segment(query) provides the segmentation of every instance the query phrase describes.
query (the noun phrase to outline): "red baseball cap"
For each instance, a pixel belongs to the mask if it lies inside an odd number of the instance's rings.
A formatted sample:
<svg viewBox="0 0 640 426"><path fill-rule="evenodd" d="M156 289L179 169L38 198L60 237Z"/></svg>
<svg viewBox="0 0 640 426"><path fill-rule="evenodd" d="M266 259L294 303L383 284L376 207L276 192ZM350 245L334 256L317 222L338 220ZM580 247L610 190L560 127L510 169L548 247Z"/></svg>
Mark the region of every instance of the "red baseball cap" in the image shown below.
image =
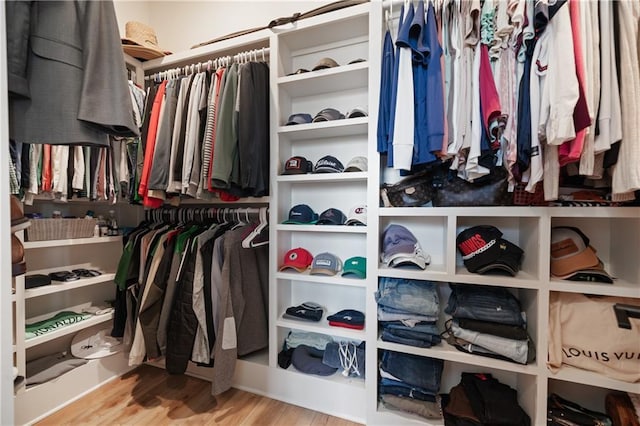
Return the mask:
<svg viewBox="0 0 640 426"><path fill-rule="evenodd" d="M303 248L300 247L289 250L285 255L283 264L279 268L279 272L289 268L292 268L299 272L303 272L307 270L311 265L313 260L313 256L310 252Z"/></svg>

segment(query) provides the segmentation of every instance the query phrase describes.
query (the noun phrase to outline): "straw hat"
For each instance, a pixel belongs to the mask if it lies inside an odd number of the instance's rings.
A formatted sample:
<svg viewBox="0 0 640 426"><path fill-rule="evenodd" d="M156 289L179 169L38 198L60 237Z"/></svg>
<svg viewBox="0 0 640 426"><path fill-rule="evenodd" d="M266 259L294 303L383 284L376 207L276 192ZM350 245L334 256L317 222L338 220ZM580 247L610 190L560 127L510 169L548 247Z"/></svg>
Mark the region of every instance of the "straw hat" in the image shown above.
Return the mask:
<svg viewBox="0 0 640 426"><path fill-rule="evenodd" d="M138 59L147 60L161 57L172 53L162 50L158 45L157 38L154 29L142 23L134 21L128 21L125 26L125 37L121 39L124 52Z"/></svg>

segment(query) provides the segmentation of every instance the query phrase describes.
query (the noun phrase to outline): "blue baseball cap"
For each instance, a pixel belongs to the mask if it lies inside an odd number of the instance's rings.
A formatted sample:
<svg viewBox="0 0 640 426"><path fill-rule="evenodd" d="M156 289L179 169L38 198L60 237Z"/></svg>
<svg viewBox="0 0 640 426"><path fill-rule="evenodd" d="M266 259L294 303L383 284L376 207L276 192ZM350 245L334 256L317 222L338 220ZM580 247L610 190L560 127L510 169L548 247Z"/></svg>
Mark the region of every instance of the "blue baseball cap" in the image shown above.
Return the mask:
<svg viewBox="0 0 640 426"><path fill-rule="evenodd" d="M285 125L291 125L302 124L311 123L313 118L310 114L306 113L296 113L291 115L290 115Z"/></svg>
<svg viewBox="0 0 640 426"><path fill-rule="evenodd" d="M283 222L283 224L315 224L318 220L318 214L314 212L312 208L305 204L301 204L294 206L290 209L288 219Z"/></svg>
<svg viewBox="0 0 640 426"><path fill-rule="evenodd" d="M411 264L415 265L424 270L430 262L430 256L425 254L415 236L406 227L395 224L390 224L384 231L382 237L382 249L381 260L390 267Z"/></svg>

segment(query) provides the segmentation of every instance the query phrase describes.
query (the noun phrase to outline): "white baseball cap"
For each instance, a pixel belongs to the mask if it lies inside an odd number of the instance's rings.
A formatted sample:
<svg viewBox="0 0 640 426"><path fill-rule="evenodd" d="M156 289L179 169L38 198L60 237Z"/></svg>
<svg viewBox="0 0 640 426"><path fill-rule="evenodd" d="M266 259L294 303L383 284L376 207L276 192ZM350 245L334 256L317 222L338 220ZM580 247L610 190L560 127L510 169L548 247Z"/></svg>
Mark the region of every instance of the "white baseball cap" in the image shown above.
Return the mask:
<svg viewBox="0 0 640 426"><path fill-rule="evenodd" d="M357 205L352 207L347 218L345 225L367 225L367 205Z"/></svg>
<svg viewBox="0 0 640 426"><path fill-rule="evenodd" d="M362 156L354 156L349 162L344 170L346 172L358 172L362 171L363 172L368 170L368 161L366 157Z"/></svg>

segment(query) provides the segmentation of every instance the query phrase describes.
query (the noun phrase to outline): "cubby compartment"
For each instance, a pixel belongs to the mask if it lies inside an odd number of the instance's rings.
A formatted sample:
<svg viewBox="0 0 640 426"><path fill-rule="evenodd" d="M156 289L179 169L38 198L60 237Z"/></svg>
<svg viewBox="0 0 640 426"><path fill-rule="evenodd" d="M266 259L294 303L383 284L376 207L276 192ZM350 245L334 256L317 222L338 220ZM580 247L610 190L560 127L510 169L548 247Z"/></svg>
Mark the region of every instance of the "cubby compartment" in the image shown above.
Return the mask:
<svg viewBox="0 0 640 426"><path fill-rule="evenodd" d="M299 247L306 249L313 256L325 252L329 252L340 258L343 262L350 257L359 256L365 256L366 252L366 239L364 235L348 233L331 232L332 236L312 234L301 232L294 232L284 231L277 234L278 245L277 262L279 266L283 263L285 254L290 250ZM316 226L324 226L322 225L313 225Z"/></svg>
<svg viewBox="0 0 640 426"><path fill-rule="evenodd" d="M547 387L548 394L554 393L565 399L576 403L585 408L605 414L605 399L607 394L612 393L618 393L623 391L613 389L609 389L604 387L575 383L559 380L549 379ZM636 390L640 391L640 388Z"/></svg>
<svg viewBox="0 0 640 426"><path fill-rule="evenodd" d="M364 391L365 385L365 380L361 377L353 377L345 376L338 370L333 375L324 376L309 374L299 371L291 364L285 371L289 373L316 379L354 387L356 389ZM277 327L277 339L279 350L281 350L284 346L285 340L290 332L309 332L309 330L305 330L288 324ZM315 330L312 332L321 333L329 337L335 342L352 342L359 345L364 338L360 339L356 338L348 338L330 333L331 330L326 330L329 332L324 332ZM282 370L282 367L277 367Z"/></svg>
<svg viewBox="0 0 640 426"><path fill-rule="evenodd" d="M515 277L504 275L487 274L483 275L469 272L465 266L463 259L454 241L450 249L455 255L455 281L474 283L482 283L489 282L493 285L514 286L529 288L539 288L541 257L540 217L504 216L488 216L479 207L474 215L471 209L465 212L465 216L458 216L456 220L455 239L465 229L481 225L492 225L502 232L502 238L514 244L524 251L520 270ZM503 208L503 213L509 211Z"/></svg>
<svg viewBox="0 0 640 426"><path fill-rule="evenodd" d="M568 226L578 228L589 240L589 244L596 252L597 257L602 261L605 270L615 278L613 284L592 282L584 282L563 280L550 276L551 290L588 293L628 297L640 297L640 268L638 264L638 253L640 253L640 217L632 215L635 212L620 208L614 211L611 217L600 217L596 215L581 217L561 217L555 216L551 218L551 226ZM544 259L545 267L549 268L550 259Z"/></svg>
<svg viewBox="0 0 640 426"><path fill-rule="evenodd" d="M356 181L337 181L333 182L322 182L308 183L304 185L297 185L289 190L283 192L279 200L278 211L278 224L288 219L291 207L301 204L306 204L318 215L330 208L338 209L347 217L351 208L357 205L366 205L366 182ZM328 229L336 229L345 232L361 232L366 228L361 226L331 225L309 225L299 224L292 229L301 229L312 227L319 232ZM339 174L318 174L327 177ZM281 187L291 185L280 184ZM353 173L343 173L347 176Z"/></svg>
<svg viewBox="0 0 640 426"><path fill-rule="evenodd" d="M513 361L492 358L460 351L455 346L448 344L443 335L441 343L428 348L423 348L384 341L378 335L378 347L380 348L426 356L459 362L471 365L486 366L519 373L535 374L540 365L545 363L546 351L541 351L539 341L540 336L539 329L539 317L538 313L539 305L538 291L527 289L509 288L509 290L519 301L527 320L527 332L532 341L536 351L536 359L528 364L520 364ZM451 316L445 313L451 291L449 283L441 282L437 286L440 310L437 324L438 330L443 333Z"/></svg>
<svg viewBox="0 0 640 426"><path fill-rule="evenodd" d="M348 308L365 313L365 300L363 287L339 285L329 285L321 283L313 283L305 282L304 279L298 280L292 279L288 280L279 280L278 295L278 325L306 331L310 331L353 339L365 340L365 331L340 327L330 326L326 317ZM300 305L305 302L313 302L322 306L324 311L321 320L317 322L284 318L283 315L288 307Z"/></svg>
<svg viewBox="0 0 640 426"><path fill-rule="evenodd" d="M430 262L423 271L418 266L409 266L387 267L378 256L379 276L400 277L419 279L433 279L440 280L444 278L447 271L446 266L449 253L447 253L447 239L448 221L446 216L385 216L380 218L379 226L380 232L380 241L379 246L381 253L384 249L382 238L385 229L392 224L401 225L410 231L418 241L424 253L430 257Z"/></svg>
<svg viewBox="0 0 640 426"><path fill-rule="evenodd" d="M367 137L365 133L338 135L327 137L322 136L320 132L316 132L317 137L308 139L300 140L296 139L281 141L279 152L279 174L283 173L288 159L294 156L301 156L307 159L315 166L318 160L325 156L329 155L335 157L343 166L346 169L351 159L357 156L367 157ZM338 128L332 127L333 130L344 130L348 127L343 126ZM286 135L292 137L296 135L293 131ZM316 126L316 122L310 126Z"/></svg>
<svg viewBox="0 0 640 426"><path fill-rule="evenodd" d="M336 61L340 66L346 66L351 62L358 59L368 60L369 50L369 9L368 5L353 6L348 10L338 11L335 15L336 19L328 22L317 19L313 19L297 22L298 28L279 35L278 40L279 55L278 62L278 77L283 77L294 72L299 69L305 69L311 71L321 58L329 57Z"/></svg>

